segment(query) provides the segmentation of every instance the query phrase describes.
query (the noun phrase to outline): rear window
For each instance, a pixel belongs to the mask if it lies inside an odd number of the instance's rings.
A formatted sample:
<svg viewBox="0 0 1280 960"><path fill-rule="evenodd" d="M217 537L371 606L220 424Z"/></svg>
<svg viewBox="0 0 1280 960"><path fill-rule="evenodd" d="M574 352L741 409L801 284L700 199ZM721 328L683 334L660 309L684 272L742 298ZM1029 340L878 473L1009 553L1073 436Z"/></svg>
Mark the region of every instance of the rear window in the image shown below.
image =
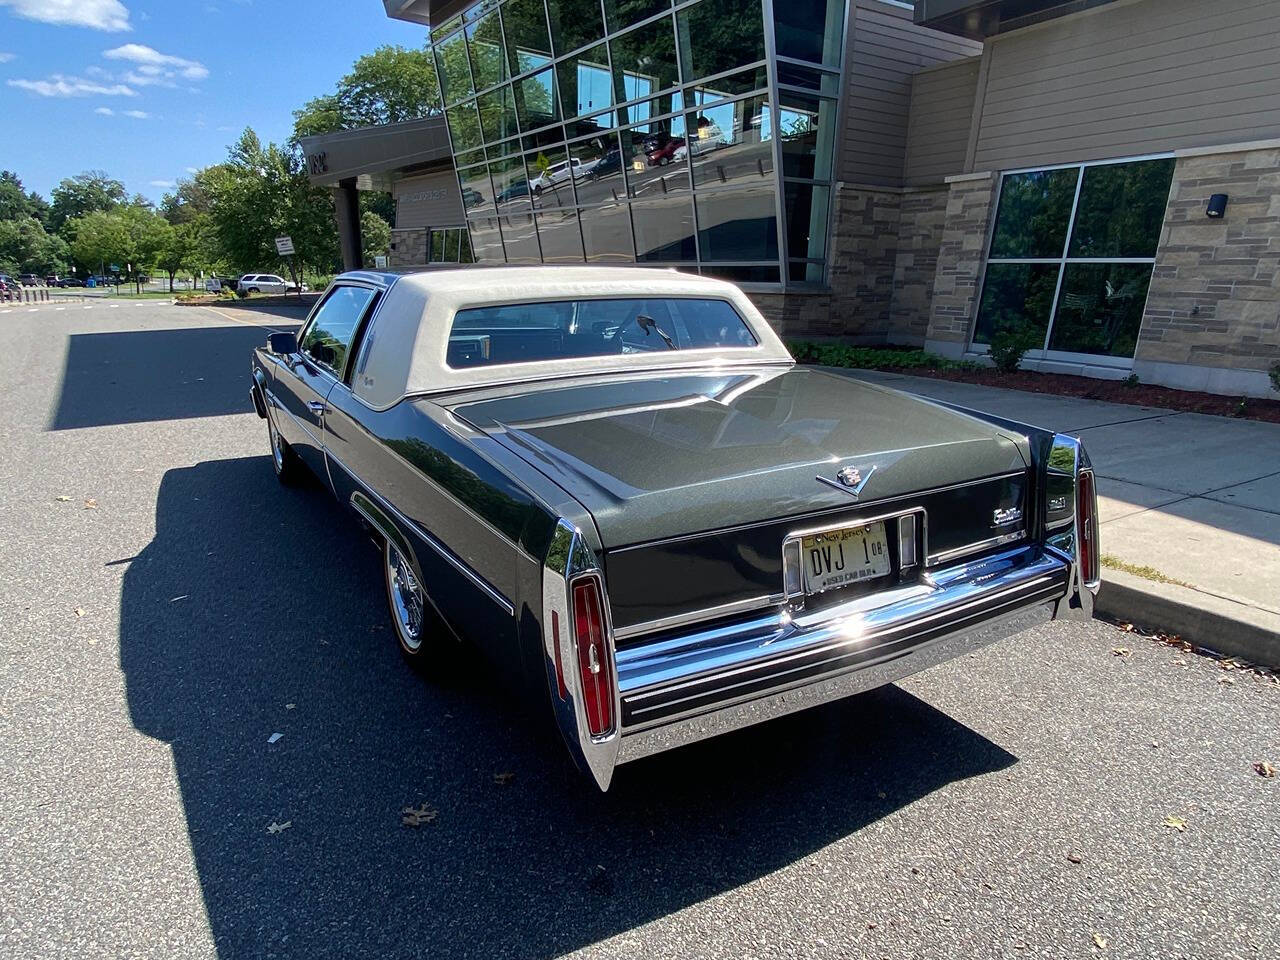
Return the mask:
<svg viewBox="0 0 1280 960"><path fill-rule="evenodd" d="M575 300L509 305L463 310L456 313L449 335L447 365L456 368L600 356L666 352L685 349L749 348L758 344L750 329L731 304L724 300L684 298L640 298Z"/></svg>

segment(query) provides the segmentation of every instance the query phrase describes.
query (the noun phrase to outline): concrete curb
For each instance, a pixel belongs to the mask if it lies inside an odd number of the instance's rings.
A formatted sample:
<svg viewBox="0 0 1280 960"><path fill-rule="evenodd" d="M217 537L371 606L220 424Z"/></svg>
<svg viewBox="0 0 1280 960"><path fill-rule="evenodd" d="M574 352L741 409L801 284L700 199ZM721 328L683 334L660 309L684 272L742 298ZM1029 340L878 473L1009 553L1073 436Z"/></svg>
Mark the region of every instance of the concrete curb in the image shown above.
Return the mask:
<svg viewBox="0 0 1280 960"><path fill-rule="evenodd" d="M1178 585L1153 582L1116 570L1104 568L1102 585L1094 608L1098 613L1111 618L1179 635L1189 642L1224 655L1239 658L1267 668L1280 669L1280 615L1228 599Z"/></svg>

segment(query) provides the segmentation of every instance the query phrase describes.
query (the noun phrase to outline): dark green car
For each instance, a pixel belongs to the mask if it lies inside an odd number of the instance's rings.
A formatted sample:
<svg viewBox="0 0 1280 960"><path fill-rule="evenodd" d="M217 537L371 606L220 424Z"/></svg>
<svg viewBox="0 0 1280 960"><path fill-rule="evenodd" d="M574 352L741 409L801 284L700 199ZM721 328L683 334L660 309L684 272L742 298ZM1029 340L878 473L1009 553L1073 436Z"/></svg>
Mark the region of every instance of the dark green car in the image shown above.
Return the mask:
<svg viewBox="0 0 1280 960"><path fill-rule="evenodd" d="M1089 617L1100 580L1094 476L1080 441L798 365L741 290L727 283L658 269L544 266L446 269L404 275L361 272L338 277L296 336L276 333L253 356L252 400L268 426L275 471L287 483L308 469L365 523L383 550L388 605L402 652L413 663L441 671L459 640L481 647L495 666L545 700L576 762L606 789L617 764L884 684L1056 617Z"/></svg>

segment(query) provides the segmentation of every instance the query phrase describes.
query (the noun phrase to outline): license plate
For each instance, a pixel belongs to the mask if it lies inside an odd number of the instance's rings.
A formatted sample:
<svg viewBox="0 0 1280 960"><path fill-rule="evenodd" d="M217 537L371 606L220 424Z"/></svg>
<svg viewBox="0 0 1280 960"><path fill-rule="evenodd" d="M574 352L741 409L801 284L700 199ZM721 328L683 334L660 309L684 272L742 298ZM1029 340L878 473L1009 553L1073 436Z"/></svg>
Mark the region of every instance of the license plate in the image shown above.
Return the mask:
<svg viewBox="0 0 1280 960"><path fill-rule="evenodd" d="M892 570L884 521L879 521L868 525L848 528L803 537L801 543L804 591L808 594L815 594L888 575Z"/></svg>

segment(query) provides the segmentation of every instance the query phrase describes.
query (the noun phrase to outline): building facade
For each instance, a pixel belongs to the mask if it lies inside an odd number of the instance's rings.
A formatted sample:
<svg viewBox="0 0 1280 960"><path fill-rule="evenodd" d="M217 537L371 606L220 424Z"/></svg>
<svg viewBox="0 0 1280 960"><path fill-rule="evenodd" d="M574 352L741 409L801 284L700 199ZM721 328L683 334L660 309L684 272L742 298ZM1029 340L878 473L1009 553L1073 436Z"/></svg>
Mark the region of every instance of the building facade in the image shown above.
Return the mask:
<svg viewBox="0 0 1280 960"><path fill-rule="evenodd" d="M1251 395L1269 393L1268 370L1280 360L1280 6L1268 0L873 0L482 0L384 0L390 15L427 25L444 100L435 153L415 166L408 157L391 179L399 203L392 262L607 262L664 265L737 280L784 335L920 345L952 357L983 358L993 337L1013 330L1028 340L1028 367Z"/></svg>

